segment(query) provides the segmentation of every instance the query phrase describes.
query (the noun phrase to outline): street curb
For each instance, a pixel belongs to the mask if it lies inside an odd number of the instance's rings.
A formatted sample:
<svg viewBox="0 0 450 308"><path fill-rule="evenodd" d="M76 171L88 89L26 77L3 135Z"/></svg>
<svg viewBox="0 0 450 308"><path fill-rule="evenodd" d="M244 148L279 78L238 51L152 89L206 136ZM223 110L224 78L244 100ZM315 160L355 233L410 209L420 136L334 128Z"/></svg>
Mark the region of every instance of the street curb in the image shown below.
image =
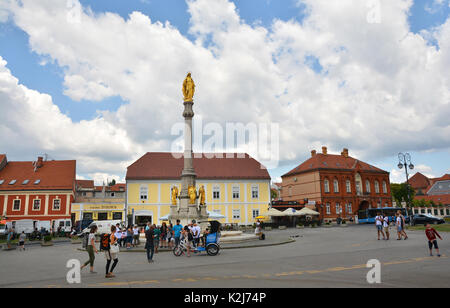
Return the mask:
<svg viewBox="0 0 450 308"><path fill-rule="evenodd" d="M264 244L263 243L256 245L244 245L233 247L221 247L220 246L221 250L228 249L233 249L250 248L254 248L272 246L276 246L290 243L295 242L295 239L291 238L285 240L274 243ZM120 253L127 253L138 252L142 253L147 251L144 249L132 249L128 250L121 250ZM172 252L172 250L165 249L161 250L161 248L158 252L158 253L163 252ZM81 248L77 248L77 250L82 251L86 251L85 249Z"/></svg>

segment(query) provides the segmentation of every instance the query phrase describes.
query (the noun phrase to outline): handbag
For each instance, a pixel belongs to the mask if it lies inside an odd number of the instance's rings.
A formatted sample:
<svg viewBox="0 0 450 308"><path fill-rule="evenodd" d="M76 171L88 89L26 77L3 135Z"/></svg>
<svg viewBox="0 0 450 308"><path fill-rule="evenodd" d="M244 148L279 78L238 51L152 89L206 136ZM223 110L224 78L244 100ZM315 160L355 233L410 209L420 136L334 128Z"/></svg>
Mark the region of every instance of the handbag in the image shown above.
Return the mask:
<svg viewBox="0 0 450 308"><path fill-rule="evenodd" d="M111 244L110 252L116 254L117 252L118 254L120 250L118 244L116 243L112 245Z"/></svg>

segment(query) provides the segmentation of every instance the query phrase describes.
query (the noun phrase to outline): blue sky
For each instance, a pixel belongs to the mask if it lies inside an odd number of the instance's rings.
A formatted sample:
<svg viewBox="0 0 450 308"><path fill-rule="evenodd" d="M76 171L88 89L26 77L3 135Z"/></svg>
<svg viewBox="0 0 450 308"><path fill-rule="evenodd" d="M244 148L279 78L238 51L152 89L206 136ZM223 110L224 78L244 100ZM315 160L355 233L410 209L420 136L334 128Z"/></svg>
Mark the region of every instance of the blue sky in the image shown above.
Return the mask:
<svg viewBox="0 0 450 308"><path fill-rule="evenodd" d="M31 89L51 95L54 104L60 108L61 112L67 115L75 122L92 119L98 116L98 111L102 110L115 111L123 104L129 103L118 96L105 99L99 102L94 102L86 100L74 101L63 93L64 69L47 58L42 57L31 51L27 34L10 21L6 23L0 23L0 55L8 62L7 66L15 77L19 79L20 83ZM188 7L185 1L181 0L79 0L85 6L89 6L94 12L99 13L108 11L119 14L126 19L131 12L139 11L148 16L154 21L168 21L186 37L195 40L189 33L190 16L187 11ZM249 24L260 24L267 28L271 26L274 19L303 21L304 15L303 7L298 5L296 0L235 0L234 2L242 19ZM448 18L450 11L448 4L437 7L433 0L415 0L410 12L410 30L415 33L441 25ZM411 151L414 164L431 167L433 175L440 176L446 172L450 174L450 155L449 151L425 152L419 152ZM395 169L398 162L396 153L386 153L386 156L369 162L389 171ZM288 164L269 171L275 179L293 168L297 164ZM311 66L316 72L320 72L322 68L315 58L310 58ZM305 150L304 158L309 157L309 151ZM401 149L406 152L411 149ZM41 65L44 60L47 64Z"/></svg>

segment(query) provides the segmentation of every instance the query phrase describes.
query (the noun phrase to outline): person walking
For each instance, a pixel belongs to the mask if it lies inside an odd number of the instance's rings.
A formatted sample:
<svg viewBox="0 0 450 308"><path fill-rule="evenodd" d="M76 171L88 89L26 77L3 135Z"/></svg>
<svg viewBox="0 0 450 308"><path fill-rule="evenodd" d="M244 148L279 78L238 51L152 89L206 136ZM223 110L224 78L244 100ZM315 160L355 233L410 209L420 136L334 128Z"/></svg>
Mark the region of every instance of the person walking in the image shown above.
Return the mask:
<svg viewBox="0 0 450 308"><path fill-rule="evenodd" d="M194 240L194 247L198 247L200 243L201 232L201 228L200 227L196 222L194 219L192 222L193 223L192 232Z"/></svg>
<svg viewBox="0 0 450 308"><path fill-rule="evenodd" d="M23 230L19 237L19 243L18 245L20 250L24 251L25 249L24 244L26 239L26 235L24 231Z"/></svg>
<svg viewBox="0 0 450 308"><path fill-rule="evenodd" d="M395 219L396 223L397 233L398 237L397 240L401 240L402 238L402 220L399 214L400 213L396 213L396 221Z"/></svg>
<svg viewBox="0 0 450 308"><path fill-rule="evenodd" d="M389 216L385 216L383 219L383 226L386 237L386 240L389 240L390 236L389 229Z"/></svg>
<svg viewBox="0 0 450 308"><path fill-rule="evenodd" d="M407 240L408 238L408 237L405 231L406 221L405 223L405 218L402 214L400 210L397 211L397 212L401 219L401 225L402 229L401 233L404 237L404 240Z"/></svg>
<svg viewBox="0 0 450 308"><path fill-rule="evenodd" d="M135 247L139 245L140 244L139 233L139 229L137 225L134 225L133 232L133 246Z"/></svg>
<svg viewBox="0 0 450 308"><path fill-rule="evenodd" d="M380 240L380 234L384 235L383 236L383 240L385 240L385 235L383 231L383 226L384 220L382 214L381 216L381 212L378 212L376 217L375 218L375 222L377 230L378 236L378 240Z"/></svg>
<svg viewBox="0 0 450 308"><path fill-rule="evenodd" d="M116 233L117 229L116 226L111 226L111 233L107 236L109 236L109 249L105 249L105 256L107 261L106 264L106 271L105 278L112 278L116 276L113 273L113 272L115 268L118 263L118 254L120 250L118 243L118 238L116 237ZM114 261L112 265L110 270L110 266L112 261Z"/></svg>
<svg viewBox="0 0 450 308"><path fill-rule="evenodd" d="M160 240L161 233L160 228L153 224L153 228L154 240L155 253L158 253L159 244Z"/></svg>
<svg viewBox="0 0 450 308"><path fill-rule="evenodd" d="M127 249L131 249L131 247L133 239L133 231L131 226L129 226L126 231L126 237Z"/></svg>
<svg viewBox="0 0 450 308"><path fill-rule="evenodd" d="M149 263L153 263L154 262L153 259L155 244L154 239L154 228L148 222L148 228L146 228L145 234L146 240L146 244L145 246L147 255L147 259Z"/></svg>
<svg viewBox="0 0 450 308"><path fill-rule="evenodd" d="M168 227L167 234L167 239L168 247L169 249L173 249L173 240L174 242L173 235L174 237L173 225L170 223Z"/></svg>
<svg viewBox="0 0 450 308"><path fill-rule="evenodd" d="M432 252L433 244L437 252L437 256L439 257L441 256L439 250L438 244L436 239L436 235L441 240L443 239L435 229L431 227L429 223L427 223L425 232L428 239L428 243L430 252L430 256L433 256Z"/></svg>
<svg viewBox="0 0 450 308"><path fill-rule="evenodd" d="M91 228L89 235L88 242L86 249L88 253L89 257L89 260L84 263L80 268L81 270L89 264L90 264L90 273L95 274L94 267L95 256L98 252L95 245L95 234L97 230L97 226L93 225Z"/></svg>
<svg viewBox="0 0 450 308"><path fill-rule="evenodd" d="M180 240L182 229L183 231L183 227L180 223L180 220L178 219L177 218L176 224L173 228L174 236L175 247L176 247L180 244Z"/></svg>
<svg viewBox="0 0 450 308"><path fill-rule="evenodd" d="M166 248L167 246L167 226L165 222L163 222L160 231L161 229L161 236L160 234L161 244L161 248Z"/></svg>

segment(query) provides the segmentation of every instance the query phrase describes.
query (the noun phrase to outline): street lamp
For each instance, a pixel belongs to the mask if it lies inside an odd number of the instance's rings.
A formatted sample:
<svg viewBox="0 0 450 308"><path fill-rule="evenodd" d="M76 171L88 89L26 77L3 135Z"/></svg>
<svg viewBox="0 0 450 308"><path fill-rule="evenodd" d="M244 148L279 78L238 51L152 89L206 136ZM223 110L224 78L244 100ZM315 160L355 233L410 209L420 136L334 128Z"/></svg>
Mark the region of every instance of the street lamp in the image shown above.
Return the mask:
<svg viewBox="0 0 450 308"><path fill-rule="evenodd" d="M407 196L406 201L407 207L409 211L407 212L410 212L411 204L409 188L409 179L408 168L413 171L414 167L414 166L411 162L411 157L409 153L399 153L398 156L399 160L398 167L400 169L405 168L406 179L407 189Z"/></svg>

